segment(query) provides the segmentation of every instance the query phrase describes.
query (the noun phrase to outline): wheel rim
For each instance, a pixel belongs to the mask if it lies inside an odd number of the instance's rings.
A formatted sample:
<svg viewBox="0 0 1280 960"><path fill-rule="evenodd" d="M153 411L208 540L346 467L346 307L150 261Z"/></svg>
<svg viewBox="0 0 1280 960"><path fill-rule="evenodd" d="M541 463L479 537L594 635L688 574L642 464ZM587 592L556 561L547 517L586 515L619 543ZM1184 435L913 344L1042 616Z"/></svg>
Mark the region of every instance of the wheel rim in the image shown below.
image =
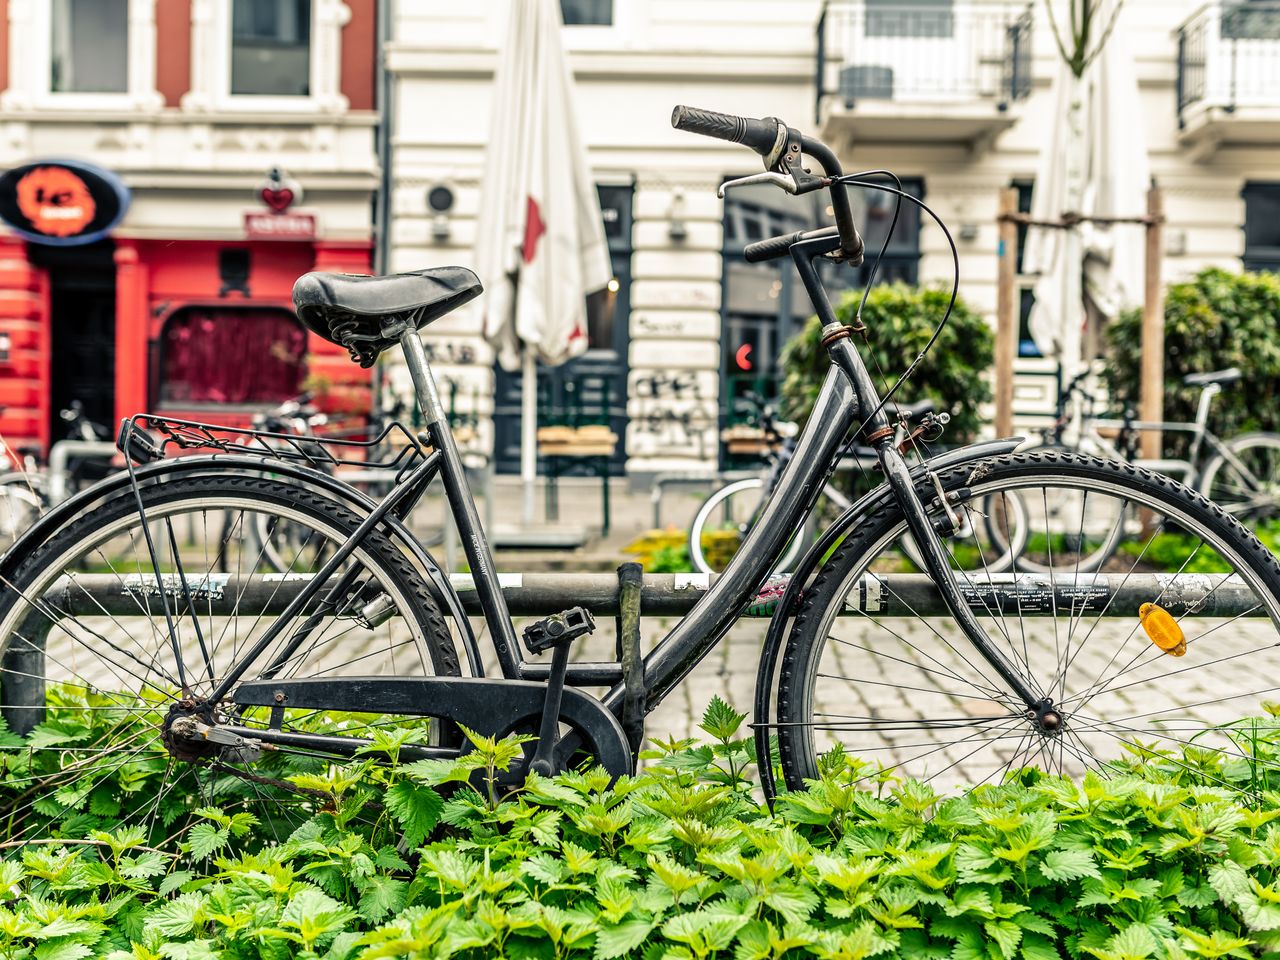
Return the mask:
<svg viewBox="0 0 1280 960"><path fill-rule="evenodd" d="M981 623L1017 670L1034 681L1066 718L1065 731L1049 737L1035 725L947 619L877 617L863 613L836 619L834 603L823 614L811 654L802 705L780 704L780 720L797 728L792 737L802 771L814 775L822 752L836 746L896 773L950 786L995 781L1026 765L1071 775L1108 767L1117 756L1177 775L1189 749L1217 771L1209 777L1241 790L1280 782L1273 761L1249 768L1248 730L1229 726L1279 689L1278 606L1265 581L1224 541L1210 547L1183 545L1187 559L1172 572L1196 570L1212 557L1230 564L1255 603L1247 620L1184 614L1175 619L1186 638L1186 658L1175 658L1152 644L1134 612L1112 621L1100 600L1044 619L1009 615L1018 611L974 607ZM1169 535L1214 541L1216 532L1121 485L1059 479L1051 482L1090 491L1090 497L1121 496L1132 505L1156 509L1162 515L1143 539L1128 535L1112 568L1120 577L1147 569L1151 550L1166 550ZM862 588L862 574L889 583L875 571L876 557L889 554L902 525L878 538L865 563L854 567L833 594L842 597ZM1028 477L1017 482L1004 477L1001 486L1028 494L1045 480ZM1173 607L1169 586L1148 599ZM1169 754L1161 760L1144 752L1151 745ZM1065 559L1059 556L1053 573L1063 577ZM971 586L983 586L983 576L966 575ZM1058 626L1056 651L1050 624Z"/></svg>

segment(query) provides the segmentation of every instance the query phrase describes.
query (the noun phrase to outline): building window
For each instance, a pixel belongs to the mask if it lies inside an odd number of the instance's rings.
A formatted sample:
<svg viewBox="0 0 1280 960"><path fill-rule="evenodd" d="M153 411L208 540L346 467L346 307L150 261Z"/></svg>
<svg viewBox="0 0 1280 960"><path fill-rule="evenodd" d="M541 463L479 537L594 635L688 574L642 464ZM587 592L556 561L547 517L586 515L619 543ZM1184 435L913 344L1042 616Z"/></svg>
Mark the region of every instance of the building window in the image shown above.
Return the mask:
<svg viewBox="0 0 1280 960"><path fill-rule="evenodd" d="M232 95L308 96L310 91L312 17L310 0L234 0L232 22L231 91Z"/></svg>
<svg viewBox="0 0 1280 960"><path fill-rule="evenodd" d="M1238 0L1238 2L1224 3L1221 15L1221 35L1223 39L1266 40L1280 39L1280 9L1270 0L1263 2L1256 0Z"/></svg>
<svg viewBox="0 0 1280 960"><path fill-rule="evenodd" d="M166 322L161 338L160 400L164 404L261 404L282 402L300 393L305 375L306 333L293 315L283 309L259 308L192 307L179 310Z"/></svg>
<svg viewBox="0 0 1280 960"><path fill-rule="evenodd" d="M128 91L128 0L52 0L51 21L51 61L50 90L55 93L124 93Z"/></svg>
<svg viewBox="0 0 1280 960"><path fill-rule="evenodd" d="M1242 193L1245 203L1245 248L1243 258L1244 269L1251 271L1280 272L1280 182L1251 182L1246 184Z"/></svg>
<svg viewBox="0 0 1280 960"><path fill-rule="evenodd" d="M866 283L877 256L888 235L898 199L895 195L867 188L850 190L850 198L855 222L859 225L866 247L865 263L851 275L847 269L842 271L850 285L860 287ZM902 200L897 221L875 275L875 282L901 282L913 284L918 283L920 252L920 208L910 201ZM903 192L919 199L924 199L924 181L920 178L902 178Z"/></svg>
<svg viewBox="0 0 1280 960"><path fill-rule="evenodd" d="M560 0L564 25L599 25L608 26L613 24L613 0Z"/></svg>
<svg viewBox="0 0 1280 960"><path fill-rule="evenodd" d="M1023 357L1041 357L1042 353L1031 335L1029 320L1035 300L1034 292L1035 278L1024 277L1023 262L1028 229L1026 224L1020 223L1017 227L1016 252L1016 263L1015 268L1018 280L1019 302L1019 335L1018 356ZM1011 185L1017 190L1017 209L1019 213L1030 214L1034 181L1030 179L1014 180Z"/></svg>
<svg viewBox="0 0 1280 960"><path fill-rule="evenodd" d="M900 0L865 0L865 35L869 37L916 38L949 38L953 36L954 26L953 5L952 0L915 0L905 3Z"/></svg>

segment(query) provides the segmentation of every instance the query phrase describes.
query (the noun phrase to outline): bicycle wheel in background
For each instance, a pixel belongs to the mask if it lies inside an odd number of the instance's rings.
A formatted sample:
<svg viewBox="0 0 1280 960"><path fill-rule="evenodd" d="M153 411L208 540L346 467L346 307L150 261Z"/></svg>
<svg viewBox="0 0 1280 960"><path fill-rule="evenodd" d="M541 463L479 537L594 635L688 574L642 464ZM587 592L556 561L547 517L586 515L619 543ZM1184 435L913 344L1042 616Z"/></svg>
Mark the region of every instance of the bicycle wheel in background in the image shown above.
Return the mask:
<svg viewBox="0 0 1280 960"><path fill-rule="evenodd" d="M1252 529L1270 525L1280 519L1280 435L1269 433L1250 433L1235 437L1225 443L1230 455L1216 454L1205 466L1199 485L1199 491Z"/></svg>
<svg viewBox="0 0 1280 960"><path fill-rule="evenodd" d="M1029 507L1031 530L1040 532L1046 576L961 571L957 576L980 623L1009 663L1053 708L1032 717L939 605L928 576L892 577L906 525L896 504L886 505L850 535L807 589L785 650L777 701L781 759L789 787L817 775L823 753L834 748L938 786L991 783L1028 765L1072 776L1118 764L1162 766L1170 776L1194 772L1212 785L1247 791L1280 787L1275 758L1253 754L1247 720L1280 686L1280 565L1239 523L1198 495L1167 478L1112 461L1053 452L996 458L983 478L970 483L972 465L945 472L940 479L965 513L975 504L1017 496ZM1105 585L1079 565L1097 549L1090 520L1097 515L1124 516L1123 537L1104 567ZM952 550L991 551L987 523L974 521L969 536L945 543ZM918 489L932 515L940 510L930 484Z"/></svg>
<svg viewBox="0 0 1280 960"><path fill-rule="evenodd" d="M7 549L15 540L29 529L44 512L46 494L42 477L21 472L0 474L0 553Z"/></svg>
<svg viewBox="0 0 1280 960"><path fill-rule="evenodd" d="M226 474L177 479L141 488L147 523L141 521L132 490L109 500L62 529L2 584L0 603L0 706L11 728L31 732L18 749L0 750L0 822L13 840L54 828L79 838L88 830L140 824L153 844L189 824L192 811L204 805L232 806L241 799L259 799L263 830L282 839L317 807L316 791L289 781L292 775L323 772L331 759L320 746L280 747L253 759L234 749L174 736L171 726L178 718L196 717L211 725L369 738L384 724L414 728L411 742L438 742L440 726L425 719L236 706L234 688L224 702L207 702L214 685L284 613L286 586L314 570L311 559L349 541L360 519L345 507L312 491L267 478ZM459 667L449 630L423 578L391 541L375 530L355 550L330 583L351 572L351 587L332 607L321 605L328 586L303 607L242 678L458 675ZM249 532L262 515L281 518L296 534L276 546L293 550L282 572L264 560L262 545ZM161 581L145 542L148 533L155 547Z"/></svg>
<svg viewBox="0 0 1280 960"><path fill-rule="evenodd" d="M688 545L689 558L696 571L709 574L723 571L738 551L763 505L765 480L757 477L733 482L712 493L701 505L692 522ZM772 573L789 572L812 537L806 535L807 522L799 534L790 540Z"/></svg>

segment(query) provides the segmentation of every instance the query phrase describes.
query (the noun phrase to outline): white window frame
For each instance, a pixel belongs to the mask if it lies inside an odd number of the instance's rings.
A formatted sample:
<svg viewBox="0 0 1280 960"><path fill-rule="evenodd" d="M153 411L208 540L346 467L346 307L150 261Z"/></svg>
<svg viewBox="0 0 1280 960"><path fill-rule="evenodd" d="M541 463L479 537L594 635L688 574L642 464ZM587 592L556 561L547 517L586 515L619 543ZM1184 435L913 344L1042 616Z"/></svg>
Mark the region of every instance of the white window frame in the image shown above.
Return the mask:
<svg viewBox="0 0 1280 960"><path fill-rule="evenodd" d="M9 10L9 38L10 86L0 98L0 107L7 109L21 108L55 111L124 111L157 110L163 107L163 96L156 91L155 67L156 63L155 0L127 0L127 91L116 93L56 92L52 88L52 0L12 0Z"/></svg>
<svg viewBox="0 0 1280 960"><path fill-rule="evenodd" d="M232 0L192 0L192 85L182 102L184 110L257 114L308 114L341 113L348 109L348 99L341 94L341 30L351 17L351 11L342 0L311 0L310 94L303 96L286 96L235 94L231 92L232 32Z"/></svg>
<svg viewBox="0 0 1280 960"><path fill-rule="evenodd" d="M591 25L583 24L565 25L562 32L562 40L566 50L606 50L636 47L642 25L639 8L648 5L641 0L613 0L613 22L608 25Z"/></svg>

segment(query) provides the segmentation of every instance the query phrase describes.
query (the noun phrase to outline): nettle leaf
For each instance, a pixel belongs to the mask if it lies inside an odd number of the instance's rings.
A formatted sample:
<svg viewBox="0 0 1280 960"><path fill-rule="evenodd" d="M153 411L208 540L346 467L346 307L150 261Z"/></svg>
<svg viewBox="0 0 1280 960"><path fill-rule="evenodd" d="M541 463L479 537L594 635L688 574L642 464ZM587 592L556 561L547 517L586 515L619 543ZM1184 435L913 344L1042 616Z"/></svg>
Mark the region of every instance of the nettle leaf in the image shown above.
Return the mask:
<svg viewBox="0 0 1280 960"><path fill-rule="evenodd" d="M1249 893L1251 888L1247 873L1238 863L1228 861L1212 865L1208 872L1208 881L1223 904L1232 905L1241 897Z"/></svg>
<svg viewBox="0 0 1280 960"><path fill-rule="evenodd" d="M366 880L362 895L358 904L358 909L361 916L372 923L377 923L390 914L399 912L405 905L405 893L407 886L406 882L384 875L374 875Z"/></svg>
<svg viewBox="0 0 1280 960"><path fill-rule="evenodd" d="M169 939L182 937L192 932L207 898L203 894L193 892L184 894L165 903L151 913L148 918L148 926Z"/></svg>
<svg viewBox="0 0 1280 960"><path fill-rule="evenodd" d="M655 922L638 918L633 918L614 925L600 924L596 931L595 954L596 960L609 960L632 953L643 943L655 926Z"/></svg>
<svg viewBox="0 0 1280 960"><path fill-rule="evenodd" d="M36 947L34 953L36 960L81 960L92 955L94 951L90 945L73 941L66 941L56 944L43 944Z"/></svg>
<svg viewBox="0 0 1280 960"><path fill-rule="evenodd" d="M764 898L764 903L779 913L789 922L796 923L806 920L818 906L819 900L818 895L811 889L793 884L776 886Z"/></svg>
<svg viewBox="0 0 1280 960"><path fill-rule="evenodd" d="M737 713L722 699L717 694L712 699L705 710L699 727L715 739L726 741L732 738L737 732L746 716L746 713Z"/></svg>
<svg viewBox="0 0 1280 960"><path fill-rule="evenodd" d="M445 803L438 793L428 786L403 781L388 789L384 795L384 803L388 811L394 816L401 826L405 843L410 847L418 847L437 825Z"/></svg>
<svg viewBox="0 0 1280 960"><path fill-rule="evenodd" d="M194 877L194 872L183 870L173 872L168 875L162 880L158 889L158 895L162 898L168 897L173 892L178 889Z"/></svg>
<svg viewBox="0 0 1280 960"><path fill-rule="evenodd" d="M1023 929L1011 920L991 920L983 923L983 928L1004 957L1009 960L1015 956L1017 948L1023 937Z"/></svg>
<svg viewBox="0 0 1280 960"><path fill-rule="evenodd" d="M1054 850L1047 853L1039 865L1040 872L1049 880L1071 880L1087 877L1097 877L1101 875L1091 854L1082 850Z"/></svg>
<svg viewBox="0 0 1280 960"><path fill-rule="evenodd" d="M21 883L26 874L22 865L16 861L6 860L0 860L0 901L17 897L21 895Z"/></svg>

